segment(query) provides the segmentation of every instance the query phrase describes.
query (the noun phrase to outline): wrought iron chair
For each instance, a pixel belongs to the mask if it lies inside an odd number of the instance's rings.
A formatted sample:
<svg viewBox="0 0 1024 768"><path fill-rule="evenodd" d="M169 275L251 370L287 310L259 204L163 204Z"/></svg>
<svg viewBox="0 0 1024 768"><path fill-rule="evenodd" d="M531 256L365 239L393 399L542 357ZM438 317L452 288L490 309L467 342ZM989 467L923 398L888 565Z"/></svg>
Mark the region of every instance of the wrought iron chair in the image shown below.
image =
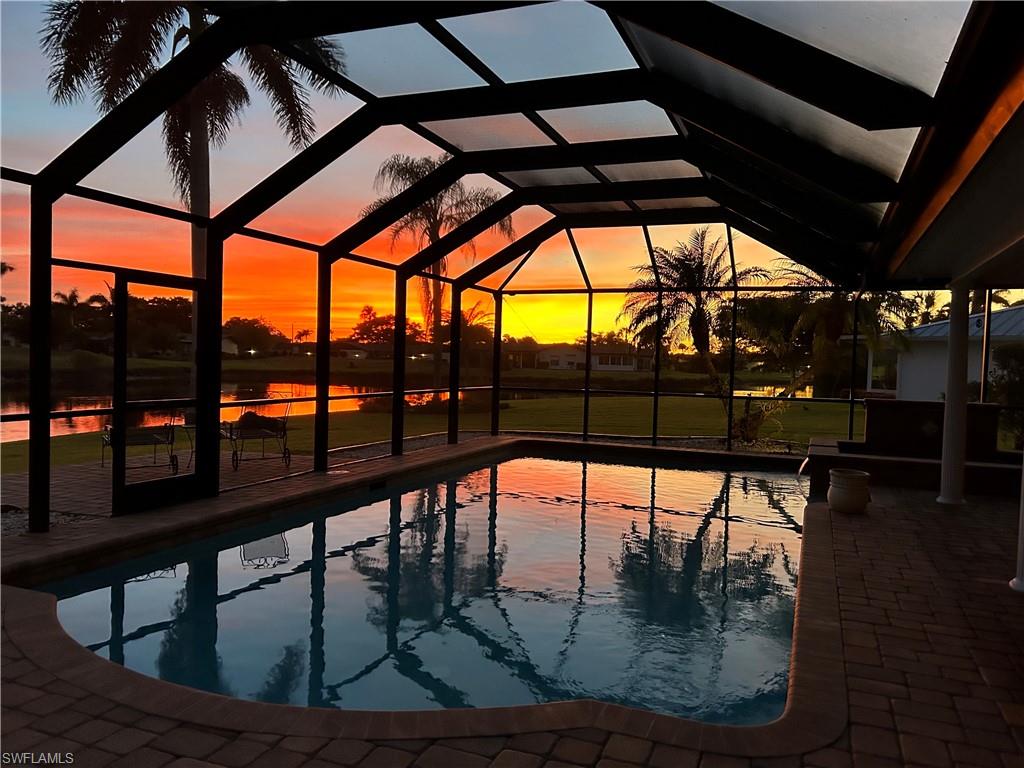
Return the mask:
<svg viewBox="0 0 1024 768"><path fill-rule="evenodd" d="M237 471L241 462L280 457L286 467L290 466L291 452L288 446L288 419L292 403L286 402L283 416L263 416L256 411L257 406L244 406L241 414L235 422L221 421L221 436L231 442L232 450L231 460L233 469ZM246 442L260 441L260 456L248 457L244 456ZM277 449L272 457L266 455L267 441L274 441Z"/></svg>
<svg viewBox="0 0 1024 768"><path fill-rule="evenodd" d="M174 416L172 419L162 425L145 427L133 427L127 428L124 440L125 447L152 447L152 466L156 466L158 462L158 455L162 447L165 451L167 456L167 464L173 474L177 474L179 470L178 458L174 450L175 434ZM101 466L105 466L105 452L109 448L113 451L114 439L112 425L106 425L101 433ZM132 469L142 468L138 465L126 467Z"/></svg>

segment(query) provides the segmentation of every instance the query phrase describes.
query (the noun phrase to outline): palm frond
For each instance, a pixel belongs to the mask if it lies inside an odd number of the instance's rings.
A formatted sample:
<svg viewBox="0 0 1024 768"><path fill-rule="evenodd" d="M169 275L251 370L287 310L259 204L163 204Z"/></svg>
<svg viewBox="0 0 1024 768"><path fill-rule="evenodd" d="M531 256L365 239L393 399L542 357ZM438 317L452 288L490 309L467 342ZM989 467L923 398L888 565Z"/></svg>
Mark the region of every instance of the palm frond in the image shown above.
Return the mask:
<svg viewBox="0 0 1024 768"><path fill-rule="evenodd" d="M267 94L273 107L279 127L286 133L293 148L297 149L309 144L315 134L315 127L308 91L298 76L298 66L292 59L268 45L251 45L241 48L241 56L255 84Z"/></svg>
<svg viewBox="0 0 1024 768"><path fill-rule="evenodd" d="M205 107L209 140L213 146L220 147L225 143L230 129L240 122L242 111L250 104L250 97L243 80L224 65L214 70L193 92Z"/></svg>
<svg viewBox="0 0 1024 768"><path fill-rule="evenodd" d="M117 24L106 3L86 3L64 0L50 3L46 7L44 25L41 31L41 46L51 64L48 85L52 98L58 103L69 104L81 100L88 92L94 92L94 69L97 55L102 55L109 48Z"/></svg>
<svg viewBox="0 0 1024 768"><path fill-rule="evenodd" d="M42 46L51 63L48 85L52 96L59 103L72 103L90 93L100 111L108 111L141 84L158 66L168 35L180 22L184 14L184 4L176 2L123 3L119 2L87 2L62 0L47 5L42 33Z"/></svg>
<svg viewBox="0 0 1024 768"><path fill-rule="evenodd" d="M182 99L165 112L162 123L162 134L169 168L176 193L186 205L190 205L191 193L191 174L190 167L191 149L190 126L190 105L188 99Z"/></svg>
<svg viewBox="0 0 1024 768"><path fill-rule="evenodd" d="M315 37L293 42L293 46L329 70L343 74L347 73L345 54L342 47L328 37ZM308 85L318 91L332 96L342 94L342 89L334 81L323 76L312 69L299 65L300 70L304 73Z"/></svg>
<svg viewBox="0 0 1024 768"><path fill-rule="evenodd" d="M118 20L108 49L102 57L96 57L95 69L97 78L102 84L100 109L109 111L140 85L157 69L169 35L180 25L184 15L184 8L180 2L142 2L138 3L116 3Z"/></svg>

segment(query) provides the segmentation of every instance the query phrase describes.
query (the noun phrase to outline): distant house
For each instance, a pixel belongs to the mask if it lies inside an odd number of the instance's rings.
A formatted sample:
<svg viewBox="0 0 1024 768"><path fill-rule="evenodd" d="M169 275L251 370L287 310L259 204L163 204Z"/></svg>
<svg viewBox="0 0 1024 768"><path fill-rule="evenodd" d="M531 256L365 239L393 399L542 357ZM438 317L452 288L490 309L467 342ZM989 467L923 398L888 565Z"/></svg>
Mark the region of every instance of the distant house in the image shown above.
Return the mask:
<svg viewBox="0 0 1024 768"><path fill-rule="evenodd" d="M611 344L595 347L593 351L592 370L599 371L644 371L651 370L653 360L653 356L650 351L639 350L626 343Z"/></svg>
<svg viewBox="0 0 1024 768"><path fill-rule="evenodd" d="M584 348L568 343L552 344L540 345L537 356L538 363L537 367L558 370L584 370L586 357Z"/></svg>
<svg viewBox="0 0 1024 768"><path fill-rule="evenodd" d="M222 339L221 349L222 355L237 357L239 353L239 345L232 337L223 336Z"/></svg>
<svg viewBox="0 0 1024 768"><path fill-rule="evenodd" d="M586 370L586 351L583 345L564 343L544 344L512 342L504 344L502 348L506 367L517 369ZM628 343L595 346L591 353L591 368L595 371L620 371L624 372L650 370L653 357L649 352L639 352Z"/></svg>
<svg viewBox="0 0 1024 768"><path fill-rule="evenodd" d="M509 342L502 344L502 353L504 357L504 367L511 369L538 369L538 358L540 345L536 343Z"/></svg>
<svg viewBox="0 0 1024 768"><path fill-rule="evenodd" d="M947 343L949 332L949 321L940 321L919 326L903 333L907 348L899 350L897 362L897 398L911 400L938 400L944 397L946 379ZM1016 306L993 311L991 317L990 339L992 350L1009 343L1024 343L1024 306ZM968 354L969 381L978 382L981 378L981 353L984 319L982 314L970 315Z"/></svg>

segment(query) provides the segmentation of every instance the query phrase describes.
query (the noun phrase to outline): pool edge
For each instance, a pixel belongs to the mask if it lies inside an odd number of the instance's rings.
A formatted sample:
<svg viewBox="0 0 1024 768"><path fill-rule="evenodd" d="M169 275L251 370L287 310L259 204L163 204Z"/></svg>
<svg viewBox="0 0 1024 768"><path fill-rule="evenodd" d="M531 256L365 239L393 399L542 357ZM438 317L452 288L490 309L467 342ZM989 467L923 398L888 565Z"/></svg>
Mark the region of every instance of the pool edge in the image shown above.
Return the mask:
<svg viewBox="0 0 1024 768"><path fill-rule="evenodd" d="M65 633L56 616L56 598L48 594L4 584L3 589L3 628L9 638L29 660L59 679L93 693L150 714L209 727L297 736L367 739L429 739L517 734L558 729L593 727L674 746L738 757L772 757L805 753L826 746L841 736L847 724L847 699L831 519L827 505L813 503L806 506L787 700L783 715L771 723L753 726L716 725L590 700L485 709L411 711L330 710L257 703L194 690L136 673L94 655ZM519 438L488 442L471 451L459 451L457 458L476 458L532 448L552 441ZM302 496L301 502L336 491L333 487ZM440 451L442 460L452 461L454 451Z"/></svg>

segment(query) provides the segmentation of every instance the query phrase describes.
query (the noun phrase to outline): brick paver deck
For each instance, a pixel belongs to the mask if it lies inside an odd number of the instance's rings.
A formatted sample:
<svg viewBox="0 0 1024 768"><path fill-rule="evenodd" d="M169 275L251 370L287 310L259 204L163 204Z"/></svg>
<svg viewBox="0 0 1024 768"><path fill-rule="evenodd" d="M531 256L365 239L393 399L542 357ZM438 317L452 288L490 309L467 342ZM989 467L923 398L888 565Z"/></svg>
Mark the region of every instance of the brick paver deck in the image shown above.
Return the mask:
<svg viewBox="0 0 1024 768"><path fill-rule="evenodd" d="M442 713L423 713L419 720L387 715L349 718L342 730L336 727L338 712L272 706L215 697L142 677L91 656L68 652L69 639L55 627L51 603L25 591L5 589L2 642L3 748L4 752L73 752L76 765L147 766L248 766L328 768L332 766L446 768L485 766L536 768L652 766L658 768L734 766L975 766L1001 768L1024 767L1024 596L1008 590L1006 582L1013 569L1016 503L984 500L957 512L939 508L926 493L876 488L874 502L867 517L832 516L820 505L810 505L806 519L824 522L825 549L834 578L827 583L801 577L797 636L810 638L813 652L795 657L793 677L802 677L804 727L811 732L830 716L829 690L845 697L840 728L814 750L780 756L776 743L757 739L770 728L704 729L699 743L680 746L660 717L645 729L630 726L628 711L594 702L572 710L558 705L536 708L526 717L505 709L495 718L468 718L465 732L424 739ZM841 647L829 657L825 621L815 618L837 610L841 627ZM838 681L820 677L817 692L804 686L820 673L805 671L828 658L824 670L841 672ZM127 705L133 686L147 690L136 706ZM837 604L828 609L828 591ZM570 721L585 712L586 722Z"/></svg>

